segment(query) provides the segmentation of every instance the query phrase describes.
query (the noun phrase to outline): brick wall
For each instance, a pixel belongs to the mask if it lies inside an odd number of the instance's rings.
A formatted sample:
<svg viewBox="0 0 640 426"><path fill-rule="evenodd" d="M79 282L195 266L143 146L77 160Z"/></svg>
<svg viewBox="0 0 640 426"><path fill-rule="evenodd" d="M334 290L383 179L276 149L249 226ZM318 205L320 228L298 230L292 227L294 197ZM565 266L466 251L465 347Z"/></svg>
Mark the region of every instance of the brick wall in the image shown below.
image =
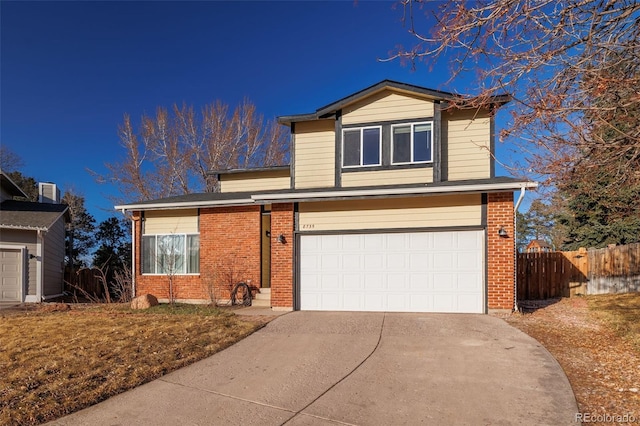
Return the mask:
<svg viewBox="0 0 640 426"><path fill-rule="evenodd" d="M504 192L502 193L488 193L487 207L488 259L488 309L512 309L514 294L514 255L515 251L514 232L513 192ZM506 238L499 236L498 231L503 226L507 234Z"/></svg>
<svg viewBox="0 0 640 426"><path fill-rule="evenodd" d="M200 209L200 276L174 276L174 297L178 299L192 299L209 301L214 297L218 299L228 299L232 285L241 281L250 282L251 286L260 287L260 222L261 218L259 206L241 206ZM133 214L136 221L136 295L150 293L161 299L167 299L169 295L169 286L168 277L163 275L141 275L140 257L141 253L141 225L140 216L137 212Z"/></svg>
<svg viewBox="0 0 640 426"><path fill-rule="evenodd" d="M293 270L294 220L294 210L292 202L282 204L273 204L271 214L271 233L272 237L271 256L271 301L272 307L281 308L293 308ZM285 236L286 243L279 243L277 239L280 234Z"/></svg>
<svg viewBox="0 0 640 426"><path fill-rule="evenodd" d="M205 287L214 289L218 299L229 299L229 293L232 287L239 282L245 282L254 287L260 287L261 269L260 265L261 257L260 232L261 228L260 206L242 206L238 207L227 207L200 209L201 276Z"/></svg>

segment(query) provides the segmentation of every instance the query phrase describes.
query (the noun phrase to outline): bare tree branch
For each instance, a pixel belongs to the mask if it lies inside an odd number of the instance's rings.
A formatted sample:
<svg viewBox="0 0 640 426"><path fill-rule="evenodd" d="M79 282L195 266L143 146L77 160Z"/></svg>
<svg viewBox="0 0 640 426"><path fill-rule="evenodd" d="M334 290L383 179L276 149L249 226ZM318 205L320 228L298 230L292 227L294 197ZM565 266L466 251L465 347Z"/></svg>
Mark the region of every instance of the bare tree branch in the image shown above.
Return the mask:
<svg viewBox="0 0 640 426"><path fill-rule="evenodd" d="M175 104L171 110L159 107L153 117L145 115L141 117L139 131L135 131L128 115L124 116L123 124L119 128L120 143L124 150L124 159L120 162L106 163L109 172L105 175L90 171L98 182L110 182L117 186L122 195L115 202L155 199L194 192L215 192L218 188L217 182L209 175L209 171L235 168L262 167L286 164L288 160L288 136L282 127L274 120L265 122L263 116L257 113L255 105L246 99L230 113L229 106L219 101L204 107L199 115L195 113L193 107L183 104L180 108Z"/></svg>

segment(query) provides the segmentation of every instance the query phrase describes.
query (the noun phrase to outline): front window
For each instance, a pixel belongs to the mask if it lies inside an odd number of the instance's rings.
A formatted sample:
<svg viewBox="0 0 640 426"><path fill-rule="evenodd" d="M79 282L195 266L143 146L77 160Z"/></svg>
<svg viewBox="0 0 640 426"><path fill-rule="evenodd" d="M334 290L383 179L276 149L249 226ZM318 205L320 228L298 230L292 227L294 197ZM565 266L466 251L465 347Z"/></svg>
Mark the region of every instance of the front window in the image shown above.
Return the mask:
<svg viewBox="0 0 640 426"><path fill-rule="evenodd" d="M428 163L432 161L432 123L418 123L398 125L392 127L392 164Z"/></svg>
<svg viewBox="0 0 640 426"><path fill-rule="evenodd" d="M376 166L381 164L381 127L366 127L368 128L346 129L343 132L343 167Z"/></svg>
<svg viewBox="0 0 640 426"><path fill-rule="evenodd" d="M142 272L146 274L160 274L164 275L187 274L195 274L199 273L199 235L195 234L168 234L164 235L143 235L142 240Z"/></svg>

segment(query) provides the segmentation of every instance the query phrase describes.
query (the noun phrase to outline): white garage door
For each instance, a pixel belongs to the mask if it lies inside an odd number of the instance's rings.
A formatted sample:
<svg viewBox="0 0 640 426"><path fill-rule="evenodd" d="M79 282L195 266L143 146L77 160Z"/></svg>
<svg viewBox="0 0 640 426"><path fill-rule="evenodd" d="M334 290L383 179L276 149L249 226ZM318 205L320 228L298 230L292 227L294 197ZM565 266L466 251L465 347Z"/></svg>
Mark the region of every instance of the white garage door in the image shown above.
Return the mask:
<svg viewBox="0 0 640 426"><path fill-rule="evenodd" d="M457 231L453 232L431 232L319 235L302 235L300 239L300 309L307 310L389 311L394 312L439 312L484 313L484 231Z"/></svg>
<svg viewBox="0 0 640 426"><path fill-rule="evenodd" d="M22 254L21 250L9 249L0 249L0 269L1 273L0 282L0 301L14 301L19 302L21 297L22 277L22 270L21 266L22 258Z"/></svg>

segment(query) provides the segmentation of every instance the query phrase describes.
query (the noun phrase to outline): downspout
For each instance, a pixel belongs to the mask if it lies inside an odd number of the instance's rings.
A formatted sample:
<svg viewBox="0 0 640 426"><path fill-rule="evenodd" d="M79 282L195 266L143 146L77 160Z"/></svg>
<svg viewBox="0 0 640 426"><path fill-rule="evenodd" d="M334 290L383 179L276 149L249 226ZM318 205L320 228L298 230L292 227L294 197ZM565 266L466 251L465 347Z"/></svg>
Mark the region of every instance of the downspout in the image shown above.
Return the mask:
<svg viewBox="0 0 640 426"><path fill-rule="evenodd" d="M44 238L42 230L37 230L36 247L36 297L37 303L43 302L44 278L44 267L43 263L44 255L43 257L44 249Z"/></svg>
<svg viewBox="0 0 640 426"><path fill-rule="evenodd" d="M517 265L518 267L517 260L518 256L516 243L518 235L517 234L517 215L518 209L526 193L526 189L524 185L520 189L521 191L518 199L515 205L514 210L514 312L518 311L517 296Z"/></svg>
<svg viewBox="0 0 640 426"><path fill-rule="evenodd" d="M131 247L132 251L131 256L131 277L132 293L131 297L134 298L136 297L136 291L135 287L136 283L135 281L136 273L136 243L135 245L136 240L135 236L136 230L136 225L135 221L132 216L131 222L132 226L131 239ZM126 209L122 209L122 213L126 216Z"/></svg>

